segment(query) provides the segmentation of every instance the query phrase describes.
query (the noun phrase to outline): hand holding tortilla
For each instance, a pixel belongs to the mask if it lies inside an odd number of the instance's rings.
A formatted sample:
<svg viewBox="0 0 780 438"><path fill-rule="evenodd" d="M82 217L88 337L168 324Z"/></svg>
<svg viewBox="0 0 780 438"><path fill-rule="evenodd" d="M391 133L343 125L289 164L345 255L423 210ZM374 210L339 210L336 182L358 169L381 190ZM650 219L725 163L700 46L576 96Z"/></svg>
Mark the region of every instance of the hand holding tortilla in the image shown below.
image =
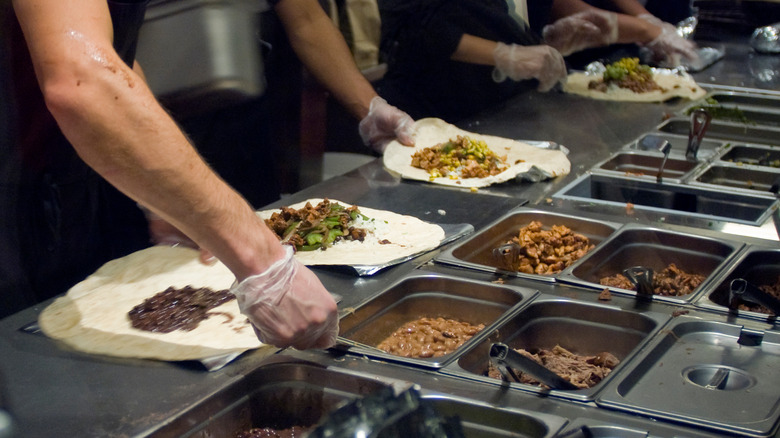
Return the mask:
<svg viewBox="0 0 780 438"><path fill-rule="evenodd" d="M458 187L486 187L493 184L514 180L518 175L534 171L550 178L567 174L570 170L570 163L563 151L538 148L526 143L505 138L468 132L437 118L427 118L416 121L417 131L414 148L406 147L395 141L391 142L385 152L383 162L386 168L399 174L404 178ZM504 170L494 174L489 174L481 177L463 177L464 171L470 176L467 169L476 165L467 162L460 164L445 175L439 176L433 175L424 169L413 165L413 156L428 148L454 141L458 142L458 137L464 137L475 142L482 142L497 156L503 158Z"/></svg>
<svg viewBox="0 0 780 438"><path fill-rule="evenodd" d="M389 142L397 137L401 143L408 145L413 145L414 121L409 115L394 106L390 105L381 97L376 96L371 100L368 114L363 118L359 124L359 132L363 141L367 146L371 146L377 152L382 153Z"/></svg>
<svg viewBox="0 0 780 438"><path fill-rule="evenodd" d="M597 68L590 69L586 72L575 72L570 74L564 87L565 92L603 100L643 102L660 102L676 97L698 99L706 96L706 91L697 85L691 76L683 71L652 68L639 62L638 58L624 58L606 66L593 63Z"/></svg>
<svg viewBox="0 0 780 438"><path fill-rule="evenodd" d="M338 316L336 303L314 274L293 257L294 250L291 246L285 245L285 258L279 260L266 271L261 274L249 277L230 289L236 296L242 313L248 316L263 342L279 346L290 345L298 349L315 348L326 348L335 344L338 331Z"/></svg>

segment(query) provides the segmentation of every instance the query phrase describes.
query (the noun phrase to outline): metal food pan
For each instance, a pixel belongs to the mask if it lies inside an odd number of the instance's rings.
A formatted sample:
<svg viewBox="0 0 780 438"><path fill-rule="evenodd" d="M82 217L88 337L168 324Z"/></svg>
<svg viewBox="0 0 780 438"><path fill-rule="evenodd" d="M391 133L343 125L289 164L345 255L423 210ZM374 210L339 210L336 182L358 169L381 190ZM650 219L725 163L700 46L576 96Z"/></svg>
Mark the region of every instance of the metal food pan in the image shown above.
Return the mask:
<svg viewBox="0 0 780 438"><path fill-rule="evenodd" d="M723 271L712 283L714 287L707 293L699 297L693 305L722 313L732 313L742 317L752 318L771 323L776 322L776 317L766 313L729 309L729 291L731 281L737 278L742 278L757 286L768 284L774 284L780 277L780 249L766 248L755 246L749 246L730 264L729 268Z"/></svg>
<svg viewBox="0 0 780 438"><path fill-rule="evenodd" d="M721 434L708 433L699 429L683 428L678 425L663 423L635 416L621 416L613 420L585 418L577 418L567 425L558 437L575 438L674 438L680 437L691 438L710 438L722 436Z"/></svg>
<svg viewBox="0 0 780 438"><path fill-rule="evenodd" d="M640 145L645 137L650 136L658 137L669 142L672 148L669 156L676 155L684 157L686 152L687 146L689 141L687 132L683 135L660 132L651 132L641 136L636 140L629 143L624 149L629 150L643 150ZM723 141L704 138L701 142L698 149L697 158L704 159L711 157L725 144Z"/></svg>
<svg viewBox="0 0 780 438"><path fill-rule="evenodd" d="M514 408L510 409L483 404L475 401L447 395L430 395L422 398L435 409L437 413L445 417L458 417L465 437L470 438L506 437L523 438L544 438L556 436L557 432L568 422L565 418L541 412L532 412Z"/></svg>
<svg viewBox="0 0 780 438"><path fill-rule="evenodd" d="M766 168L757 168L753 166L723 165L713 164L701 170L690 179L690 184L725 187L752 192L759 192L771 196L777 195L777 191L780 186L780 169L774 170L763 170Z"/></svg>
<svg viewBox="0 0 780 438"><path fill-rule="evenodd" d="M430 368L439 368L456 359L460 353L489 334L500 320L528 302L538 291L530 289L471 280L431 273L418 273L402 279L374 298L368 301L341 318L340 323L340 337L371 347L375 347L405 323L424 317L440 317L449 318L475 325L484 324L486 328L470 339L454 352L440 357L422 358L407 358L387 353L376 348L367 348L359 345L350 347L350 352L394 362Z"/></svg>
<svg viewBox="0 0 780 438"><path fill-rule="evenodd" d="M594 204L599 203L609 206L621 207L630 204L632 209L640 211L666 212L708 220L726 220L755 226L763 223L771 214L770 208L776 204L775 198L759 194L733 193L728 191L667 182L662 184L623 177L591 173L586 173L573 181L552 196L556 198Z"/></svg>
<svg viewBox="0 0 780 438"><path fill-rule="evenodd" d="M727 264L730 258L742 248L743 243L739 242L700 236L630 224L623 228L605 243L582 259L578 265L566 270L560 279L564 281L601 290L607 287L600 284L600 279L620 273L625 269L636 266L644 266L658 273L672 263L687 273L703 275L705 279L694 292L683 296L665 296L653 295L653 300L681 303L691 302L701 291L705 290L712 277ZM637 292L627 289L610 287L610 291L637 296Z"/></svg>
<svg viewBox="0 0 780 438"><path fill-rule="evenodd" d="M664 163L664 155L659 153L653 154L644 152L628 151L624 151L613 154L605 160L597 164L593 168L593 172L605 172L613 174L649 179L656 182L659 166L663 163L663 171L661 176L665 180L681 181L684 177L695 169L700 162L687 160L681 156L669 156Z"/></svg>
<svg viewBox="0 0 780 438"><path fill-rule="evenodd" d="M780 147L776 147L755 145L735 145L725 148L719 158L719 160L736 164L759 166L774 169L780 169Z"/></svg>
<svg viewBox="0 0 780 438"><path fill-rule="evenodd" d="M707 96L713 98L721 105L730 107L737 106L741 108L758 108L769 111L780 113L780 96L764 94L760 94L731 91L714 91Z"/></svg>
<svg viewBox="0 0 780 438"><path fill-rule="evenodd" d="M508 270L493 254L493 250L518 235L519 229L534 221L540 221L547 228L553 225L563 225L587 237L591 243L597 246L618 228L620 224L600 221L565 214L539 210L519 208L508 213L478 233L472 236L460 244L444 251L435 257L435 261L458 266L490 272L499 272L517 276L550 282L554 281L558 274L546 275L527 274Z"/></svg>
<svg viewBox="0 0 780 438"><path fill-rule="evenodd" d="M780 332L754 332L737 325L682 316L676 318L632 363L637 365L611 381L595 402L601 406L688 424L732 435L768 436L775 433L780 412L780 393L777 389L780 383Z"/></svg>
<svg viewBox="0 0 780 438"><path fill-rule="evenodd" d="M756 143L768 145L776 144L780 133L780 129L772 127L749 125L742 123L729 122L717 120L713 120L710 124L705 134L705 138L710 139L725 140L735 142L741 142ZM672 118L667 120L656 128L662 132L688 136L690 129L690 120L687 118Z"/></svg>
<svg viewBox="0 0 780 438"><path fill-rule="evenodd" d="M669 315L651 312L634 312L607 305L581 302L563 298L541 295L525 308L502 324L487 338L472 347L455 362L443 369L443 373L491 383L500 386L508 385L513 388L579 401L591 401L605 383L620 371L633 354L669 319ZM603 381L588 389L570 390L549 390L533 385L499 380L487 376L490 345L495 342L502 342L513 348L522 348L528 350L543 348L550 349L558 345L576 354L591 355L606 351L617 357L621 362Z"/></svg>
<svg viewBox="0 0 780 438"><path fill-rule="evenodd" d="M295 426L313 427L326 415L347 401L368 395L391 384L365 376L335 371L307 362L281 362L260 366L245 377L215 394L209 394L200 400L195 400L191 408L168 421L156 430L145 436L152 438L171 437L205 438L210 437L231 437L254 427L267 427L279 430Z"/></svg>

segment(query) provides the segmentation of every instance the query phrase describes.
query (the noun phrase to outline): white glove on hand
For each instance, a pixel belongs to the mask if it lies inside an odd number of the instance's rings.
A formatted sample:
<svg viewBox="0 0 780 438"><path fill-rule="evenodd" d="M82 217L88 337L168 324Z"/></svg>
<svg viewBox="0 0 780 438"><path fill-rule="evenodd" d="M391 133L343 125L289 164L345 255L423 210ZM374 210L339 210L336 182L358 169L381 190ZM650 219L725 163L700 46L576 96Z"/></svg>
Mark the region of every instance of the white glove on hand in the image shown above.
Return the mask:
<svg viewBox="0 0 780 438"><path fill-rule="evenodd" d="M363 118L359 124L359 132L365 145L369 146L379 153L383 153L388 143L397 138L400 143L409 146L414 146L414 141L413 136L415 132L414 121L408 114L393 106L388 104L383 98L376 96L371 100L368 114Z"/></svg>
<svg viewBox="0 0 780 438"><path fill-rule="evenodd" d="M249 318L262 342L281 347L291 346L298 349L317 348L326 348L335 344L338 333L338 320L337 305L332 297L320 282L316 275L293 257L294 249L288 245L284 245L286 255L276 262L263 273L249 277L231 288L231 292L236 295L241 312Z"/></svg>
<svg viewBox="0 0 780 438"><path fill-rule="evenodd" d="M560 81L566 80L567 72L564 60L560 53L552 47L546 45L524 46L513 44L509 45L498 41L493 53L495 64L495 68L493 72L493 79L497 82L502 82L508 77L515 81L536 78L539 82L538 91L547 92Z"/></svg>
<svg viewBox="0 0 780 438"><path fill-rule="evenodd" d="M560 19L551 24L544 27L542 31L543 39L545 43L555 48L564 56L589 48L607 46L614 43L618 40L618 18L616 13L598 10L587 10Z"/></svg>
<svg viewBox="0 0 780 438"><path fill-rule="evenodd" d="M669 23L665 23L656 17L648 14L642 14L637 17L661 28L661 34L652 41L643 46L652 53L649 62L655 63L661 67L678 67L684 59L689 64L695 63L698 59L697 45L693 42L683 38L676 32L676 27Z"/></svg>

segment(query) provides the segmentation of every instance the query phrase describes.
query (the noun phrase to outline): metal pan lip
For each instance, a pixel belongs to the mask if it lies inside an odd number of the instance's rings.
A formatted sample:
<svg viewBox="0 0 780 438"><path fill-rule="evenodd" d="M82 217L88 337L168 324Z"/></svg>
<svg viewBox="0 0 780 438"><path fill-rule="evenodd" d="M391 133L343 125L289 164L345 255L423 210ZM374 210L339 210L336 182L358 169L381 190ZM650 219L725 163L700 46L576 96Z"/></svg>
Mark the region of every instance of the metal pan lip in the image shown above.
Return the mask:
<svg viewBox="0 0 780 438"><path fill-rule="evenodd" d="M726 120L712 120L708 130L704 137L705 140L713 140L728 143L743 143L741 142L771 146L771 143L764 143L760 141L752 141L741 139L730 138L724 135L718 134L718 127L725 128L738 129L744 131L756 131L772 135L773 140L780 132L780 126L758 125L747 125L744 123ZM665 128L670 125L676 123L687 125L691 122L688 117L678 116L674 116L665 120L656 126L655 130L663 134L670 134L683 135L675 132L666 131Z"/></svg>
<svg viewBox="0 0 780 438"><path fill-rule="evenodd" d="M529 215L527 216L539 215L552 218L557 218L595 225L602 225L612 229L611 233L602 240L590 253L601 245L624 224L613 220L604 220L585 216L581 213L571 212L561 209L549 210L536 206L532 208L520 207L512 209L482 229L455 245L445 249L434 257L434 262L464 268L500 275L510 276L548 283L556 283L563 271L555 274L548 275L528 274L509 270L494 266L464 260L455 256L457 251L481 239L494 228L516 216ZM574 262L574 267L581 259Z"/></svg>
<svg viewBox="0 0 780 438"><path fill-rule="evenodd" d="M689 136L670 132L665 132L657 130L652 130L642 134L625 145L620 151L629 151L644 152L636 146L644 137L651 136L656 136L666 140L673 144L681 144L681 147L673 147L670 153L670 157L685 157L685 151ZM705 137L703 139L697 156L700 163L711 159L719 153L719 152L728 142L721 139L714 139Z"/></svg>
<svg viewBox="0 0 780 438"><path fill-rule="evenodd" d="M608 248L612 242L633 231L644 231L696 239L724 245L731 248L731 252L720 262L693 293L683 296L670 296L652 295L652 301L665 302L680 305L689 304L708 291L712 285L715 276L729 265L746 243L732 240L732 236L725 236L716 238L692 233L640 224L627 223L605 241L599 248ZM600 292L607 288L613 293L637 297L637 292L626 289L606 286L579 278L574 273L577 268L600 255L598 247L579 260L577 264L563 270L559 279L562 283L566 283Z"/></svg>
<svg viewBox="0 0 780 438"><path fill-rule="evenodd" d="M484 329L467 341L452 353L440 357L428 358L407 358L387 353L376 348L364 348L358 345L349 347L348 353L388 362L401 364L424 369L439 369L456 360L473 345L487 337L505 320L511 317L530 303L539 292L531 288L506 284L502 284L427 271L420 270L400 278L377 294L365 300L355 307L353 311L348 312L341 316L340 319L347 318L349 313L356 312L384 294L400 286L405 282L422 279L443 279L477 286L508 290L518 296L518 302L507 309L492 322L486 325ZM340 338L351 339L340 334Z"/></svg>
<svg viewBox="0 0 780 438"><path fill-rule="evenodd" d="M593 387L574 391L552 389L548 390L532 385L513 382L508 382L476 374L460 367L457 360L451 362L439 370L440 373L467 380L484 383L496 388L497 391L503 391L507 388L533 394L544 397L549 397L586 403L594 401L599 393L614 379L630 367L633 360L657 334L661 330L665 327L672 318L671 314L654 311L634 311L610 304L590 302L541 293L528 305L515 312L508 318L504 318L496 330L500 331L510 319L522 316L523 311L534 305L549 303L556 304L573 304L587 308L607 309L612 311L633 313L649 319L656 323L655 327L646 334L645 338L636 345L628 355L622 359L616 368L603 380ZM474 343L460 355L461 357L467 354L480 343Z"/></svg>
<svg viewBox="0 0 780 438"><path fill-rule="evenodd" d="M712 280L711 286L708 292L698 296L692 303L695 307L719 314L733 316L737 318L745 318L749 320L754 320L780 326L780 321L777 320L780 315L773 317L770 315L758 312L740 310L736 311L732 311L727 307L714 302L710 297L711 293L718 287L735 274L737 270L752 254L765 252L768 253L777 253L780 257L780 250L776 247L766 246L754 244L744 246L732 259ZM778 274L780 277L780 267L778 267Z"/></svg>
<svg viewBox="0 0 780 438"><path fill-rule="evenodd" d="M631 367L618 378L610 381L594 402L598 407L623 412L648 416L656 420L662 420L694 427L707 431L731 434L739 434L739 436L774 436L780 428L780 404L774 403L770 418L759 421L746 421L740 424L712 419L704 419L699 416L646 406L627 400L621 396L619 389L629 378L633 372L639 372L636 368L653 359L653 353L664 346L669 336L658 333L643 347L641 352L633 358ZM704 332L709 327L722 329L718 333L723 336L738 338L745 332L763 333L764 342L780 343L780 332L774 330L756 331L738 322L731 322L720 319L706 318L695 316L682 315L673 318L662 330L679 341L678 337L674 332L675 328L682 325L690 325L692 333L701 328ZM663 364L669 362L661 356L658 360ZM698 385L687 385L694 388ZM712 348L719 348L715 344Z"/></svg>

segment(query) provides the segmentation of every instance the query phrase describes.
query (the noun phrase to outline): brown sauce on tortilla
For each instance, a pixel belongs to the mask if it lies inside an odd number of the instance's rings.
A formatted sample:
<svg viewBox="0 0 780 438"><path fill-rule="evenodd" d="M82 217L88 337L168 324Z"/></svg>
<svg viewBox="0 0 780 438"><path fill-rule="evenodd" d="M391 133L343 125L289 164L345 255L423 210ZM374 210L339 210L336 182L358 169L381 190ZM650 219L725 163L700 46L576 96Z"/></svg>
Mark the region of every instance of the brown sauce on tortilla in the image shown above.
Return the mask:
<svg viewBox="0 0 780 438"><path fill-rule="evenodd" d="M145 300L130 311L128 315L134 328L154 332L167 333L177 330L192 331L204 320L217 313L224 314L220 312L209 312L210 310L236 298L227 290L214 291L208 288L195 288L190 285L180 289L170 287Z"/></svg>

